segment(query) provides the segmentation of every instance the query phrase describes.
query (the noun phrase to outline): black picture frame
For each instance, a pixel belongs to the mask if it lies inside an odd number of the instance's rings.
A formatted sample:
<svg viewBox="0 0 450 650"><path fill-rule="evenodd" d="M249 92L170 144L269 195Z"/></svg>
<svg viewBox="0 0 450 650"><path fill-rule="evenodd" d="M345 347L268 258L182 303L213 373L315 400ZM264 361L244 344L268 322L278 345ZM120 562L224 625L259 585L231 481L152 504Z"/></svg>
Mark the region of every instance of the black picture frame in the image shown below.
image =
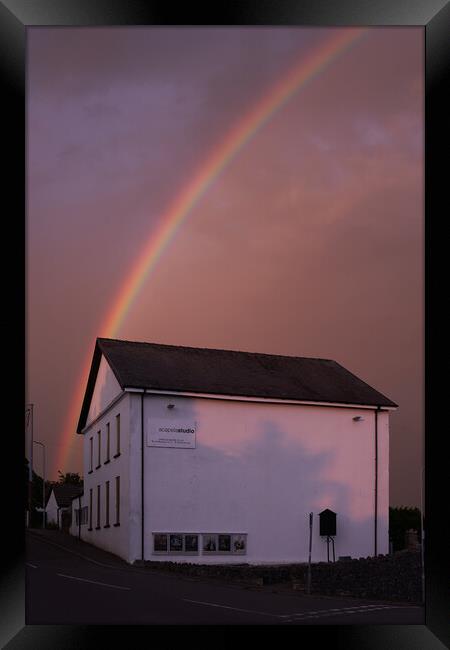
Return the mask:
<svg viewBox="0 0 450 650"><path fill-rule="evenodd" d="M431 320L432 302L430 289L433 277L445 278L443 258L429 248L444 238L438 231L444 224L444 192L448 166L445 162L449 109L445 83L449 60L450 5L444 0L309 0L292 2L264 0L186 4L173 7L168 3L144 0L0 0L0 62L3 83L2 104L5 126L3 188L5 205L9 205L6 219L7 247L13 255L3 256L4 300L8 315L4 340L13 352L12 375L8 373L8 412L14 419L4 430L8 462L4 460L7 472L8 495L23 495L23 427L23 401L19 391L10 389L21 385L25 364L25 310L22 290L25 286L25 216L26 202L25 179L25 72L27 28L34 26L189 25L420 26L424 27L426 51L425 206L425 372L426 376L425 501L426 525L425 554L426 580L426 623L422 626L299 626L289 629L300 641L313 632L315 645L331 642L333 648L395 648L399 650L437 649L450 642L446 561L450 536L446 507L440 502L447 491L448 461L441 449L441 436L448 434L439 427L438 416L443 401L443 383L432 372L436 352L447 348L439 338L443 331L441 309L439 319ZM5 532L3 536L4 560L0 593L0 644L8 648L70 648L93 647L129 641L130 628L118 626L26 626L25 621L25 546L24 509L22 499L6 497ZM137 633L149 634L145 626L133 627L133 644L137 645Z"/></svg>

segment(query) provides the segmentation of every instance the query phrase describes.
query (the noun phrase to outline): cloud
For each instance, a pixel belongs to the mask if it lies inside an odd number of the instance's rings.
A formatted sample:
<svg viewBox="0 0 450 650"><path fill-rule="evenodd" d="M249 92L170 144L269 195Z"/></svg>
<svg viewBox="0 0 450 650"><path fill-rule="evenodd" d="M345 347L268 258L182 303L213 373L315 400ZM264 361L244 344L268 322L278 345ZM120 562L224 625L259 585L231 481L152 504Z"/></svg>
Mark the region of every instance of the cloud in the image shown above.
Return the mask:
<svg viewBox="0 0 450 650"><path fill-rule="evenodd" d="M423 171L423 54L422 29L376 29L302 88L244 147L190 212L131 309L120 335L173 343L335 357L402 396L405 404L420 380L420 302ZM42 403L42 423L58 436L56 421L62 422L85 349L136 258L169 207L230 130L305 53L325 40L330 30L307 28L31 28L29 41L28 146L28 206L27 223L31 345L50 354L56 340L71 347L64 365L64 388L58 383L58 405L48 400L59 376L56 368L39 383L42 355L32 353L31 389ZM413 420L407 413L397 424L403 432ZM406 339L411 353L399 359L395 349L405 351ZM416 423L412 436L417 441L421 425Z"/></svg>

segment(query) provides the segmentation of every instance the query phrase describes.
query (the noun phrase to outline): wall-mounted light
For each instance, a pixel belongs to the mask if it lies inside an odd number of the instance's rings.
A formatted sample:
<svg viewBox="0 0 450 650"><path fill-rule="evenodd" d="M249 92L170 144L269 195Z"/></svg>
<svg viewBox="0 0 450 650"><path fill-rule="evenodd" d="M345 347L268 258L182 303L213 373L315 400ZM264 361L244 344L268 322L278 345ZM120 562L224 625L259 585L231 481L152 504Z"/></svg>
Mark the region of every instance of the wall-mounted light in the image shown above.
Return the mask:
<svg viewBox="0 0 450 650"><path fill-rule="evenodd" d="M173 409L175 405L173 404L168 404L167 407L169 409Z"/></svg>
<svg viewBox="0 0 450 650"><path fill-rule="evenodd" d="M356 416L352 418L354 419L352 420L359 422L357 421L362 421L365 419L361 416Z"/></svg>

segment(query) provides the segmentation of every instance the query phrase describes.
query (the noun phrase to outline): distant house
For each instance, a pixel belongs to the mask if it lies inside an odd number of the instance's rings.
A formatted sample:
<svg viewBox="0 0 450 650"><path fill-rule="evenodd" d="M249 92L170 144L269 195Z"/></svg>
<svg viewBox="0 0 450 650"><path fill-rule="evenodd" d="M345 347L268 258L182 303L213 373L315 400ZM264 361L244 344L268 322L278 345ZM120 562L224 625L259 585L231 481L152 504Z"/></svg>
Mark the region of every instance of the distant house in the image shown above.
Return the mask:
<svg viewBox="0 0 450 650"><path fill-rule="evenodd" d="M131 562L137 559L202 563L283 563L308 561L310 516L313 512L312 560L327 560L328 540L320 534L319 513L327 509L336 514L335 555L357 557L388 553L389 463L389 414L397 405L333 360L175 346L99 338L96 343L77 431L84 439L84 494L75 508L81 511L77 527L73 521L70 532Z"/></svg>
<svg viewBox="0 0 450 650"><path fill-rule="evenodd" d="M72 507L72 500L83 492L83 487L67 484L59 484L52 487L46 507L46 516L47 524L56 524L61 529L67 529L70 525L70 519Z"/></svg>

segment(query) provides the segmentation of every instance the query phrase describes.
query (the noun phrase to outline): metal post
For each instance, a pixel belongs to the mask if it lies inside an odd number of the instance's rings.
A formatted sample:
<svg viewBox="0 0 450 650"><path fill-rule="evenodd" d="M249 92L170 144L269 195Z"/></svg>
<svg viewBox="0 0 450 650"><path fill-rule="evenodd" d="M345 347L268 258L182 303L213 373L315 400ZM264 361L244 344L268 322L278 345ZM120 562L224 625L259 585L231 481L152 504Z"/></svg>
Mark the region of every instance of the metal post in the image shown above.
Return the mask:
<svg viewBox="0 0 450 650"><path fill-rule="evenodd" d="M81 494L78 498L78 502L79 506L78 515L79 522L78 523L78 538L81 539Z"/></svg>
<svg viewBox="0 0 450 650"><path fill-rule="evenodd" d="M31 403L26 405L27 423L27 427L28 429L28 424L31 420L31 436L29 453L30 457L29 462L29 474L28 497L28 526L30 525L32 506L32 492L33 470L33 404Z"/></svg>
<svg viewBox="0 0 450 650"><path fill-rule="evenodd" d="M378 515L378 414L381 409L378 405L375 411L375 466L374 471L375 475L374 498L374 557L378 556L377 555L378 521L377 523Z"/></svg>
<svg viewBox="0 0 450 650"><path fill-rule="evenodd" d="M32 473L33 471L33 407L34 405L32 403L28 405L29 413L30 413L31 427L31 432L30 453L29 474L29 479L31 483L33 479Z"/></svg>
<svg viewBox="0 0 450 650"><path fill-rule="evenodd" d="M424 541L425 537L424 528L424 468L422 465L421 476L421 563L422 577L422 602L425 603L425 583L424 560Z"/></svg>
<svg viewBox="0 0 450 650"><path fill-rule="evenodd" d="M309 529L310 533L309 538L309 558L308 563L307 586L307 593L310 594L311 590L311 562L312 540L312 535L313 519L313 515L312 511L309 515Z"/></svg>
<svg viewBox="0 0 450 650"><path fill-rule="evenodd" d="M45 526L45 468L45 462L46 458L45 450L45 446L42 442L36 441L33 442L43 447L43 484L42 505L42 510L43 508L42 517L42 527L44 530Z"/></svg>
<svg viewBox="0 0 450 650"><path fill-rule="evenodd" d="M45 446L43 445L42 444L43 448L43 517L42 528L45 529L46 527L46 517L45 498L45 490L46 468L46 455Z"/></svg>

